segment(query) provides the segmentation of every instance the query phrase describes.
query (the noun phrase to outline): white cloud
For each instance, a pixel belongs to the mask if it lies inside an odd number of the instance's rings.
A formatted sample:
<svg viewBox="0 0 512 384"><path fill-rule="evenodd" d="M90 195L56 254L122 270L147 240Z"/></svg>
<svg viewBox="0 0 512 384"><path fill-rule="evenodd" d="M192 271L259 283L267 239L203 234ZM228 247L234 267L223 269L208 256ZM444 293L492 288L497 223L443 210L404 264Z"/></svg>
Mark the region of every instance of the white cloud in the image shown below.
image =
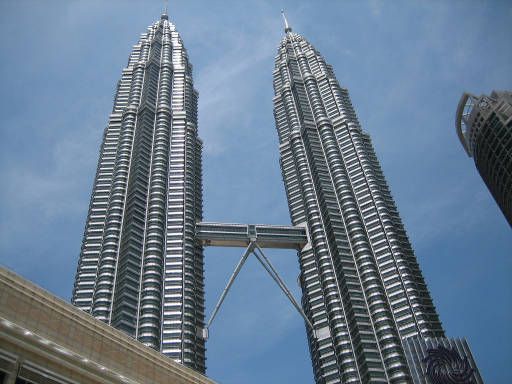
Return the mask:
<svg viewBox="0 0 512 384"><path fill-rule="evenodd" d="M253 106L256 101L254 97L258 84L253 75L261 65L263 61L270 59L275 54L277 43L268 39L260 33L241 32L220 43L219 55L211 59L197 72L195 85L199 92L199 118L200 134L204 140L206 153L211 154L217 154L225 150L227 136L231 130L240 128L254 110Z"/></svg>
<svg viewBox="0 0 512 384"><path fill-rule="evenodd" d="M378 17L381 16L382 12L383 2L380 0L369 0L368 3L371 12L374 17Z"/></svg>
<svg viewBox="0 0 512 384"><path fill-rule="evenodd" d="M84 201L84 197L89 194L93 176L90 172L95 166L97 160L98 144L101 137L101 125L92 124L77 125L78 129L55 131L50 137L50 142L36 149L35 158L27 162L21 161L14 161L2 169L3 178L7 181L1 193L2 200L10 203L4 208L6 212L0 219L0 243L4 246L11 244L13 239L25 236L27 232L36 232L45 230L44 225L57 218L81 216L86 214L87 205ZM45 160L39 162L37 156L44 156ZM83 176L89 173L89 177Z"/></svg>

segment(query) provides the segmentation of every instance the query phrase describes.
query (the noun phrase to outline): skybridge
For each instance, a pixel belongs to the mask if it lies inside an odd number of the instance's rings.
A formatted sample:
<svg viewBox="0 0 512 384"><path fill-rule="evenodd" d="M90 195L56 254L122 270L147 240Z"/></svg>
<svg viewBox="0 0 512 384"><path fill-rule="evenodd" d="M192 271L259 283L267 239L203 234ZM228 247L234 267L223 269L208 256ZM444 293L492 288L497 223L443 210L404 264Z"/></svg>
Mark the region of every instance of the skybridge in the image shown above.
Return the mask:
<svg viewBox="0 0 512 384"><path fill-rule="evenodd" d="M205 327L198 330L198 334L206 340L209 335L209 329L231 287L244 264L250 255L254 255L299 313L310 328L315 338L322 339L329 336L329 331L327 327L315 328L270 261L264 253L262 248L269 248L303 250L310 245L306 226L287 226L252 224L243 224L208 222L198 222L196 226L196 239L204 246L237 247L242 247L246 249L242 255L219 299Z"/></svg>
<svg viewBox="0 0 512 384"><path fill-rule="evenodd" d="M209 222L201 222L196 224L196 238L200 241L203 246L236 247L247 247L251 242L255 242L262 248L271 248L290 249L301 250L308 242L308 237L306 228L302 226L287 226L251 224L240 224Z"/></svg>

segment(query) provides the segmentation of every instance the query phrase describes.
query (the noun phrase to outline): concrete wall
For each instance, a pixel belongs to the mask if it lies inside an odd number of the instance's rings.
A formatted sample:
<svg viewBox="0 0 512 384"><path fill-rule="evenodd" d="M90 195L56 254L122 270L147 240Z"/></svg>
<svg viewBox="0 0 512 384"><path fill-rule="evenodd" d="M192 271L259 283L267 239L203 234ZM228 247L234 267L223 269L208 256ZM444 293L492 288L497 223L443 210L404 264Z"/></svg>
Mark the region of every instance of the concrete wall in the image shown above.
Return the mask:
<svg viewBox="0 0 512 384"><path fill-rule="evenodd" d="M7 374L3 383L14 383L16 376L34 383L67 383L94 384L99 383L164 384L215 383L202 375L177 363L131 338L9 271L0 267L0 370Z"/></svg>

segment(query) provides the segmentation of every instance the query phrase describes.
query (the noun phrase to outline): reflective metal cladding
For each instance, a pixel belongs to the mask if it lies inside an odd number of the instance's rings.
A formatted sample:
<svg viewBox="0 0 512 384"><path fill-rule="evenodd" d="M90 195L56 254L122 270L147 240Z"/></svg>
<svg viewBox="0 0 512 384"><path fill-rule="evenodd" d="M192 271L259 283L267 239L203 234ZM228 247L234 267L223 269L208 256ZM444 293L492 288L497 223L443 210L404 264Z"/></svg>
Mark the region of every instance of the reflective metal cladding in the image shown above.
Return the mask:
<svg viewBox="0 0 512 384"><path fill-rule="evenodd" d="M161 19L148 28L133 49L118 85L112 113L104 133L85 229L72 299L74 305L180 362L201 372L205 372L205 355L204 340L196 334L196 328L203 328L204 310L203 256L201 245L195 241L195 224L202 219L201 152L202 144L197 132L197 92L193 89L192 68L182 41L174 26L165 13Z"/></svg>
<svg viewBox="0 0 512 384"><path fill-rule="evenodd" d="M407 383L412 381L403 345L405 339L417 336L425 338L444 337L444 332L368 135L362 130L346 89L340 86L331 67L309 42L286 25L285 34L279 46L273 74L275 119L280 145L280 161L293 225L306 223L312 246L299 251L303 309L316 329L328 329L323 338L318 338L308 329L309 343L316 383L361 383L375 382Z"/></svg>

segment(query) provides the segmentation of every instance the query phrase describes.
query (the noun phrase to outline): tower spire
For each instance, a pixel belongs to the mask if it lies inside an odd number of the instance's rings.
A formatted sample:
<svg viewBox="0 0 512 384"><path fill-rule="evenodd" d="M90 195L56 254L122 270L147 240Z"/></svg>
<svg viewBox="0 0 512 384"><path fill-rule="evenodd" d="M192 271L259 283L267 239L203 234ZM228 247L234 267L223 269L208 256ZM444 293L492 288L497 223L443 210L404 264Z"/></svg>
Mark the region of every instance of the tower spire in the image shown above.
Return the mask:
<svg viewBox="0 0 512 384"><path fill-rule="evenodd" d="M168 20L168 0L164 0L164 8L161 18L164 19Z"/></svg>
<svg viewBox="0 0 512 384"><path fill-rule="evenodd" d="M293 29L289 26L284 10L281 10L281 13L284 21L285 27L285 33L293 31L291 30Z"/></svg>

